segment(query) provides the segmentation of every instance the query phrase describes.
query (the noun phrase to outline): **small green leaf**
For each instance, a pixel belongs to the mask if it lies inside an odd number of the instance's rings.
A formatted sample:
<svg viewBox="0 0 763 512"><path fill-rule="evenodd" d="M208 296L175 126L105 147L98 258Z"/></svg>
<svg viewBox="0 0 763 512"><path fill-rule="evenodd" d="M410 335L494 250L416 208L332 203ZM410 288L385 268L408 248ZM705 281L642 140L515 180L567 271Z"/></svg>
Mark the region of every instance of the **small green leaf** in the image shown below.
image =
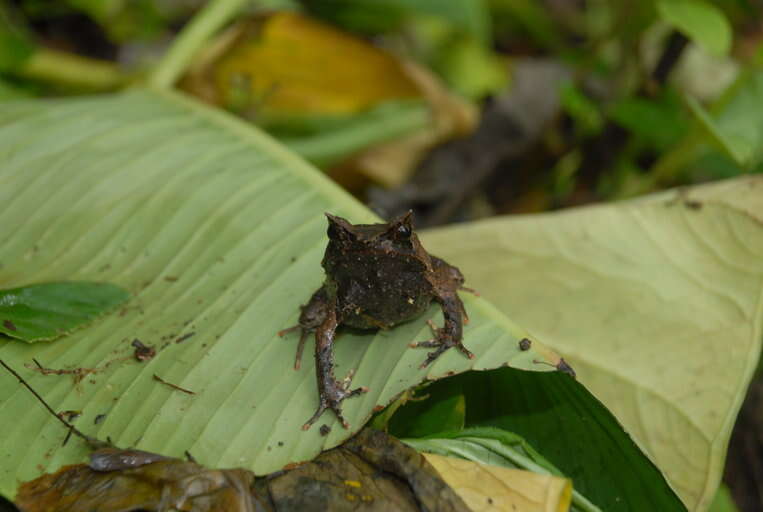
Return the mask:
<svg viewBox="0 0 763 512"><path fill-rule="evenodd" d="M102 314L124 302L129 298L128 292L120 287L109 283L85 282L58 282L32 285L6 290L0 290L0 333L30 343L55 339L73 330L86 324Z"/></svg>
<svg viewBox="0 0 763 512"><path fill-rule="evenodd" d="M681 103L674 95L670 94L661 98L651 99L636 97L625 98L613 104L609 111L609 117L618 124L658 150L664 150L679 140L687 132L687 124Z"/></svg>
<svg viewBox="0 0 763 512"><path fill-rule="evenodd" d="M687 96L687 103L692 113L715 142L739 165L748 169L752 168L763 160L763 116L759 107L763 101L763 71L753 71L742 75L713 113L708 112L696 99Z"/></svg>
<svg viewBox="0 0 763 512"><path fill-rule="evenodd" d="M721 56L726 55L730 49L732 38L732 33L730 25L723 12L715 6L702 0L658 0L657 5L658 13L662 20L672 25L678 30L702 46L710 53Z"/></svg>
<svg viewBox="0 0 763 512"><path fill-rule="evenodd" d="M754 141L749 138L750 134L740 133L735 133L725 130L695 98L691 97L687 97L687 104L697 120L713 141L735 161L739 166L744 166L752 160L754 156Z"/></svg>
<svg viewBox="0 0 763 512"><path fill-rule="evenodd" d="M565 82L560 89L560 99L562 107L565 111L575 122L577 128L583 136L594 136L601 132L604 125L604 120L597 104L590 99L571 82Z"/></svg>

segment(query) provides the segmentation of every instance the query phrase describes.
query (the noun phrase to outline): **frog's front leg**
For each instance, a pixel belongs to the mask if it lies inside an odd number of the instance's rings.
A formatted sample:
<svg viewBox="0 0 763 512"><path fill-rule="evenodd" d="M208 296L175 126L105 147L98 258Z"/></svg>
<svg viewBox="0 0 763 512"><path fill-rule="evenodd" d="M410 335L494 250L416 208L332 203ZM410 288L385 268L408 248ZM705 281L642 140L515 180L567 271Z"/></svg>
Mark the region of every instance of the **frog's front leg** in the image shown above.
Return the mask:
<svg viewBox="0 0 763 512"><path fill-rule="evenodd" d="M278 332L279 337L300 328L300 337L297 349L294 368L298 370L300 369L303 350L308 334L314 331L324 322L327 313L329 300L326 294L325 287L321 286L311 297L308 303L301 307L301 313L297 324L293 326Z"/></svg>
<svg viewBox="0 0 763 512"><path fill-rule="evenodd" d="M337 381L334 376L333 344L338 323L335 305L331 303L328 307L324 321L316 330L316 341L315 350L316 372L319 394L319 405L315 413L303 426L303 430L309 429L318 419L326 409L332 409L344 428L349 428L349 424L344 418L341 411L341 401L368 391L368 387L360 387L353 390L349 390L354 370L350 371L347 377L341 382Z"/></svg>
<svg viewBox="0 0 763 512"><path fill-rule="evenodd" d="M426 359L419 367L424 368L433 362L443 353L451 347L455 347L470 359L475 357L462 343L463 331L463 324L468 321L466 311L457 291L463 287L464 279L459 270L436 257L432 257L433 270L431 280L435 300L440 303L444 318L444 324L441 329L429 322L434 334L434 338L426 341L409 344L414 348L423 347L436 349L428 354Z"/></svg>
<svg viewBox="0 0 763 512"><path fill-rule="evenodd" d="M435 337L429 340L411 344L411 348L418 348L423 347L436 349L431 352L429 352L425 361L421 364L419 368L424 368L433 362L443 353L451 347L455 347L471 360L475 357L462 343L463 323L463 319L462 312L464 308L460 299L455 292L442 297L436 297L436 299L441 305L443 311L444 321L444 326L441 328L436 327L431 321L428 322Z"/></svg>

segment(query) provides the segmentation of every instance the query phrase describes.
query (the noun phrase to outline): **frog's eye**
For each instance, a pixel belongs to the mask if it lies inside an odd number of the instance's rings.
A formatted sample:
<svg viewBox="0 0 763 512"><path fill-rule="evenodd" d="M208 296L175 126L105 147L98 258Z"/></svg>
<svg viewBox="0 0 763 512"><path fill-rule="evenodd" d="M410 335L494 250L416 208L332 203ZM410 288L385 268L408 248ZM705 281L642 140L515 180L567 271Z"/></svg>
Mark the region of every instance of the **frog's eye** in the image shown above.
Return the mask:
<svg viewBox="0 0 763 512"><path fill-rule="evenodd" d="M399 238L409 238L412 232L410 226L404 223L401 224L396 227L396 233Z"/></svg>
<svg viewBox="0 0 763 512"><path fill-rule="evenodd" d="M399 240L407 240L413 235L412 212L409 210L389 223L389 228L387 232L387 236L390 236Z"/></svg>

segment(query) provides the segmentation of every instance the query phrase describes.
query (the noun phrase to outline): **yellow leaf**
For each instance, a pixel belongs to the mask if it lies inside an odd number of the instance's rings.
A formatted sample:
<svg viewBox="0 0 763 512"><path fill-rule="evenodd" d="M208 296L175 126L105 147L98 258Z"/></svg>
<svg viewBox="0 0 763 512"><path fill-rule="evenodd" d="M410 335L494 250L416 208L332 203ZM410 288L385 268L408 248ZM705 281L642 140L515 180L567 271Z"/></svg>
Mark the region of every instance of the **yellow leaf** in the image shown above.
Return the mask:
<svg viewBox="0 0 763 512"><path fill-rule="evenodd" d="M353 114L368 108L381 101L419 97L420 93L415 83L408 77L395 57L363 40L329 26L292 12L280 12L265 18L258 18L241 24L230 33L203 59L203 63L192 72L197 77L209 73L219 102L225 105L237 104L236 95L244 94L263 111L276 111L279 115L332 114Z"/></svg>
<svg viewBox="0 0 763 512"><path fill-rule="evenodd" d="M182 83L182 87L208 102L225 107L266 126L273 122L296 125L302 122L340 121L389 101L419 99L427 104L431 112L431 121L426 128L389 140L380 141L365 147L333 170L332 176L346 187L353 182L352 175L361 174L386 187L398 186L406 180L426 151L443 140L470 133L476 125L478 116L476 107L450 92L431 71L387 52L358 37L293 12L279 12L266 17L259 17L240 23L217 39L199 58Z"/></svg>
<svg viewBox="0 0 763 512"><path fill-rule="evenodd" d="M424 453L425 457L472 510L476 512L487 511L515 510L525 512L568 512L571 502L572 486L570 480L550 475L542 475L532 472L489 465L456 458Z"/></svg>

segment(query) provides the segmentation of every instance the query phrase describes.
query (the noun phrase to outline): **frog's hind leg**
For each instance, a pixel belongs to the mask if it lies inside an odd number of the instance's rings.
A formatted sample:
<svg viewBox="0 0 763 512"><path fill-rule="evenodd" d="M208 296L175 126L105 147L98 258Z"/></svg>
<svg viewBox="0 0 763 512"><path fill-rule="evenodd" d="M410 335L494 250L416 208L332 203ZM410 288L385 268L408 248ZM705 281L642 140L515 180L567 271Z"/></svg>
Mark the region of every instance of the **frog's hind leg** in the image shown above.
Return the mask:
<svg viewBox="0 0 763 512"><path fill-rule="evenodd" d="M350 371L347 377L340 382L335 379L334 372L333 344L338 324L335 307L328 307L325 320L316 330L316 345L315 350L316 372L319 394L319 405L313 416L303 425L302 430L308 430L327 409L332 409L344 428L349 428L349 424L342 414L341 403L346 399L367 392L368 387L360 387L350 391L351 382L355 370Z"/></svg>

